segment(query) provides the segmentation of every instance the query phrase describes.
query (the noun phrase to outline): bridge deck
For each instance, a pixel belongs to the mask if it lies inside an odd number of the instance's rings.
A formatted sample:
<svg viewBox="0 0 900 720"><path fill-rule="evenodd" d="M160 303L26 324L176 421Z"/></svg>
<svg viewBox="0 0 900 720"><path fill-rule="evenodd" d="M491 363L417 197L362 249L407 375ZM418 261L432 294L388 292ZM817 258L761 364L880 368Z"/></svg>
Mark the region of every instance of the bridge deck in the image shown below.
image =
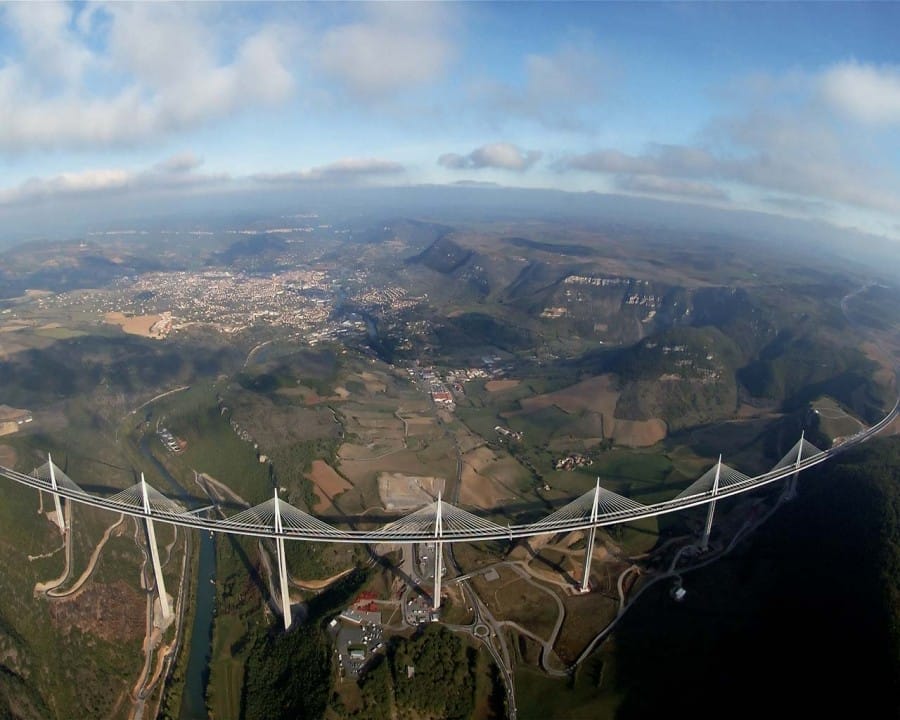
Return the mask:
<svg viewBox="0 0 900 720"><path fill-rule="evenodd" d="M272 500L228 518L204 517L179 505L148 485L149 504L145 507L135 486L106 497L86 492L50 461L29 475L0 465L0 475L18 483L86 505L175 525L231 534L319 542L364 543L414 543L431 541L436 538L436 524L441 522L440 539L449 542L512 539L613 525L675 512L754 490L815 466L875 436L891 424L900 410L900 397L892 409L880 422L825 451L820 451L803 439L770 471L755 477L749 477L726 466L725 480L714 494L709 484L709 471L675 498L646 506L598 487L599 503L595 517L592 512L593 490L540 521L528 524L503 526L440 500L379 528L363 530L336 528L301 510L281 501L284 521L276 531Z"/></svg>

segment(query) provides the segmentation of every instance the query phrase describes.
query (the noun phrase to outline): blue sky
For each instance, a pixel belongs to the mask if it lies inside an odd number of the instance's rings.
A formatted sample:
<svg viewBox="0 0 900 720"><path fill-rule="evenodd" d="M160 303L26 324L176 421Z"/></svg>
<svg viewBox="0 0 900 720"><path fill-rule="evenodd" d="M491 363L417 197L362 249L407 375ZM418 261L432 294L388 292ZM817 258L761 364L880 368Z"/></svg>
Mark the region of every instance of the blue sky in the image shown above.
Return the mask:
<svg viewBox="0 0 900 720"><path fill-rule="evenodd" d="M45 212L57 198L94 200L153 193L156 198L264 187L446 184L476 180L508 186L622 193L819 219L900 239L900 3L581 3L187 4L0 4L0 213Z"/></svg>

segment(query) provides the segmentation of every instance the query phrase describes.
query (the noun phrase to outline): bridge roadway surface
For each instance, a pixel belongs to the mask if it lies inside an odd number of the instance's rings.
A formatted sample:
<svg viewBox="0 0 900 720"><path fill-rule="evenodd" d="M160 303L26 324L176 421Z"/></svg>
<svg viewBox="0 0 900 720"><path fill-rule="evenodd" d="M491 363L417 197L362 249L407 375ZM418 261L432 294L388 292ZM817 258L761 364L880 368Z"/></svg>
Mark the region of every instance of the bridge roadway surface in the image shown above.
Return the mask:
<svg viewBox="0 0 900 720"><path fill-rule="evenodd" d="M174 502L166 500L174 509L146 509L141 502L128 503L89 493L75 486L58 485L55 491L49 479L0 466L0 474L13 481L38 490L54 493L71 501L115 512L180 526L228 534L318 542L357 543L416 543L433 541L458 542L513 539L607 526L653 517L703 505L754 490L820 464L870 439L889 426L900 413L900 396L890 412L876 424L846 439L843 443L780 468L718 488L717 493L710 490L645 506L617 496L631 507L598 514L595 522L590 516L538 521L532 524L500 526L439 501L444 519L441 534L436 533L434 520L426 513L418 521L412 520L415 513L376 529L366 530L344 530L333 527L281 501L282 506L309 527L292 527L281 522L281 530L277 532L274 523L236 521L229 518L204 517L196 510L176 510ZM472 524L467 527L447 522L451 513ZM401 524L410 519L408 527Z"/></svg>

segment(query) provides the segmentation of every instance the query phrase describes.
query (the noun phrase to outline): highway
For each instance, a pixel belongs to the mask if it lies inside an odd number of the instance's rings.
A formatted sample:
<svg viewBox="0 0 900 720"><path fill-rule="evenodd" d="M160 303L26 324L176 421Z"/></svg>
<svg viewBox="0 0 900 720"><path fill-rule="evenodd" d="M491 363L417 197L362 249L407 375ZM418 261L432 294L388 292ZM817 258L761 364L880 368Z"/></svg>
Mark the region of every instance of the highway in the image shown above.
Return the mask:
<svg viewBox="0 0 900 720"><path fill-rule="evenodd" d="M88 493L71 481L53 487L45 465L42 473L27 474L0 465L0 475L34 489L53 493L72 501L127 515L208 531L257 537L316 542L360 543L415 543L435 541L436 503L376 529L339 529L281 501L282 529L276 532L271 501L233 516L221 518L207 517L182 508L155 491L156 499L147 510L141 501L139 485L110 497ZM893 407L879 422L831 448L755 477L742 476L730 484L720 485L716 493L711 490L647 505L628 501L628 507L600 513L594 523L589 516L543 520L529 524L501 526L442 501L443 530L440 539L445 542L506 540L609 526L680 511L751 491L786 478L820 464L867 441L889 426L897 416L900 403L900 397ZM63 473L56 467L57 477ZM619 495L609 494L622 501Z"/></svg>

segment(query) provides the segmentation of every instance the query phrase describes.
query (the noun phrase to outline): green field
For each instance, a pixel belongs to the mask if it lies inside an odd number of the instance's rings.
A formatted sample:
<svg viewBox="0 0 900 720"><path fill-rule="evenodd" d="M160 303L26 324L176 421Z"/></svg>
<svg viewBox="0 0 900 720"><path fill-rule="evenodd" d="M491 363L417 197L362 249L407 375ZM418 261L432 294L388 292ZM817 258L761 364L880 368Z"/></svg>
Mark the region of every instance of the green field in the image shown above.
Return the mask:
<svg viewBox="0 0 900 720"><path fill-rule="evenodd" d="M65 327L57 327L55 328L46 328L38 329L34 331L36 335L49 338L56 340L63 340L80 337L87 335L88 333L84 331Z"/></svg>
<svg viewBox="0 0 900 720"><path fill-rule="evenodd" d="M214 628L213 643L210 665L208 705L211 715L217 718L232 718L240 715L244 659L241 654L235 655L233 647L238 646L246 637L247 629L244 623L236 616L222 615L217 617Z"/></svg>
<svg viewBox="0 0 900 720"><path fill-rule="evenodd" d="M192 471L204 472L230 487L252 505L270 499L273 489L267 466L259 462L257 451L252 444L239 438L216 404L212 390L196 389L170 397L175 398L169 405L167 397L154 412L175 436L187 441L187 448L179 455L170 455L167 463L182 469L178 477L191 480L184 485L193 489ZM165 452L158 440L153 438L149 441L156 449Z"/></svg>
<svg viewBox="0 0 900 720"><path fill-rule="evenodd" d="M865 427L860 421L845 409L833 398L824 396L813 401L811 406L817 417L818 423L818 430L832 439L854 435Z"/></svg>
<svg viewBox="0 0 900 720"><path fill-rule="evenodd" d="M518 716L524 720L546 720L550 718L565 718L573 720L591 720L614 717L620 698L615 695L598 695L598 689L605 686L607 671L602 661L592 659L577 671L573 680L552 679L530 666L520 665L516 670L515 676Z"/></svg>

